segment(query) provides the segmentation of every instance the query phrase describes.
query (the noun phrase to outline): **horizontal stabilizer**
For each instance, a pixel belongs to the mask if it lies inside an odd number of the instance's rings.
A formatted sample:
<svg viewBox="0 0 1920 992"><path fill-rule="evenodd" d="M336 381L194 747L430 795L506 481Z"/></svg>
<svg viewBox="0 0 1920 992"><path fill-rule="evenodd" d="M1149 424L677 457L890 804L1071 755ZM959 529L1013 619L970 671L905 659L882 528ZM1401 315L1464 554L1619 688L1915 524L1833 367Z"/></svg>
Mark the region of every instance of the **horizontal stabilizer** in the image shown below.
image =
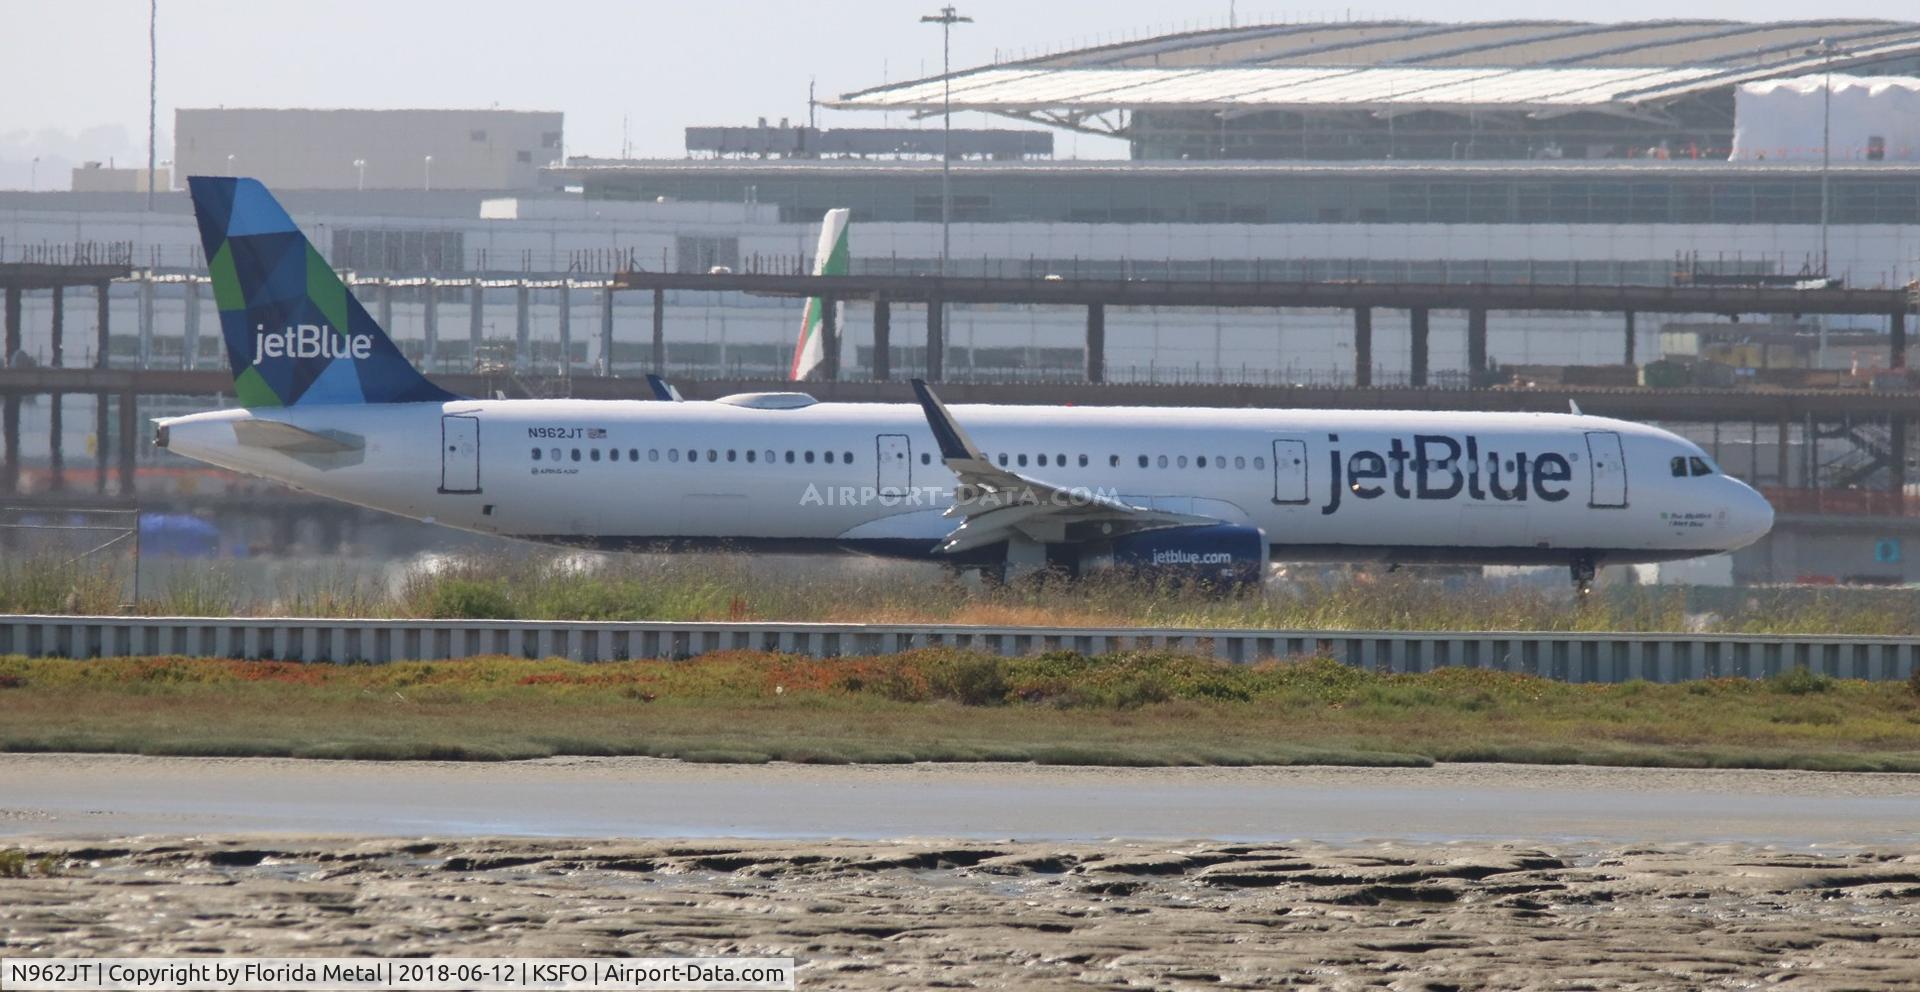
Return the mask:
<svg viewBox="0 0 1920 992"><path fill-rule="evenodd" d="M256 419L233 422L233 427L237 442L250 447L268 448L290 454L333 454L362 450L365 444L364 438L343 432L331 431L323 433L312 431L282 422Z"/></svg>

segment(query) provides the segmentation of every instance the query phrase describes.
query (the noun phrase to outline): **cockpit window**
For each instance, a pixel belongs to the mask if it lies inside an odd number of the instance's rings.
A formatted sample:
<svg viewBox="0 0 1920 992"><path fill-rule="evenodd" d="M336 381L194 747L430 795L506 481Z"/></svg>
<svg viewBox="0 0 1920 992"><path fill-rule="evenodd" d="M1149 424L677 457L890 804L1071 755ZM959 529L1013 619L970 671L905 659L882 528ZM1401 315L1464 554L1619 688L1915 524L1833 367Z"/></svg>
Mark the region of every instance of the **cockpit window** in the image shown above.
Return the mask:
<svg viewBox="0 0 1920 992"><path fill-rule="evenodd" d="M1705 476L1714 474L1713 468L1703 459L1696 456L1689 457L1689 463L1692 476Z"/></svg>
<svg viewBox="0 0 1920 992"><path fill-rule="evenodd" d="M1670 470L1673 477L1683 478L1688 476L1688 471L1687 458L1684 456L1676 456L1671 459L1670 464Z"/></svg>

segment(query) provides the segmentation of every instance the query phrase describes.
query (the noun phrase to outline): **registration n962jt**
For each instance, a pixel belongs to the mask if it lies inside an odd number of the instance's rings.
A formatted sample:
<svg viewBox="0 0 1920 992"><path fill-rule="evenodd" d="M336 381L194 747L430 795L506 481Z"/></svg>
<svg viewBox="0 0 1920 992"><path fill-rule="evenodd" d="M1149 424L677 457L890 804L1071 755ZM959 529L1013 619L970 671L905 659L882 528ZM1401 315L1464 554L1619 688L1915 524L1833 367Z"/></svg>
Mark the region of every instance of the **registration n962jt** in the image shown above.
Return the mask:
<svg viewBox="0 0 1920 992"><path fill-rule="evenodd" d="M7 962L3 982L0 987L9 987L19 984L84 984L93 982L99 977L97 973L98 964L92 962L78 963L16 960Z"/></svg>

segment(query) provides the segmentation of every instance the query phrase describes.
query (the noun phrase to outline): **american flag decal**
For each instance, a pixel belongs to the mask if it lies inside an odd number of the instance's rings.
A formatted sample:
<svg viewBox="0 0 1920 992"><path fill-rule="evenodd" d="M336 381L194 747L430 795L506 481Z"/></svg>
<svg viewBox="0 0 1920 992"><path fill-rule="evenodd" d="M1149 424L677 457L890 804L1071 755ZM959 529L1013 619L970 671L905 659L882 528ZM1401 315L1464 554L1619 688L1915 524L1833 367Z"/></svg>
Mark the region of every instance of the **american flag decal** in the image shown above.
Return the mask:
<svg viewBox="0 0 1920 992"><path fill-rule="evenodd" d="M588 428L585 436L589 439L604 439L607 435L607 431L603 428Z"/></svg>

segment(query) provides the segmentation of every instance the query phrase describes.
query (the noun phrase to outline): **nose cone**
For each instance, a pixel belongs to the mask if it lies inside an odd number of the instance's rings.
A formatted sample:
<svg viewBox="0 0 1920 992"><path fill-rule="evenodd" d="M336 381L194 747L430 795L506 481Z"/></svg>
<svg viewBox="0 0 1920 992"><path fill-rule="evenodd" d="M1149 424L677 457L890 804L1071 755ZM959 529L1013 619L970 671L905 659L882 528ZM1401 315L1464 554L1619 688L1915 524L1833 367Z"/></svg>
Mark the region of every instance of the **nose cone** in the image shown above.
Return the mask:
<svg viewBox="0 0 1920 992"><path fill-rule="evenodd" d="M1737 480L1727 479L1733 489L1729 503L1728 531L1730 540L1730 549L1744 547L1757 541L1769 533L1774 523L1774 510L1764 496L1750 486Z"/></svg>

